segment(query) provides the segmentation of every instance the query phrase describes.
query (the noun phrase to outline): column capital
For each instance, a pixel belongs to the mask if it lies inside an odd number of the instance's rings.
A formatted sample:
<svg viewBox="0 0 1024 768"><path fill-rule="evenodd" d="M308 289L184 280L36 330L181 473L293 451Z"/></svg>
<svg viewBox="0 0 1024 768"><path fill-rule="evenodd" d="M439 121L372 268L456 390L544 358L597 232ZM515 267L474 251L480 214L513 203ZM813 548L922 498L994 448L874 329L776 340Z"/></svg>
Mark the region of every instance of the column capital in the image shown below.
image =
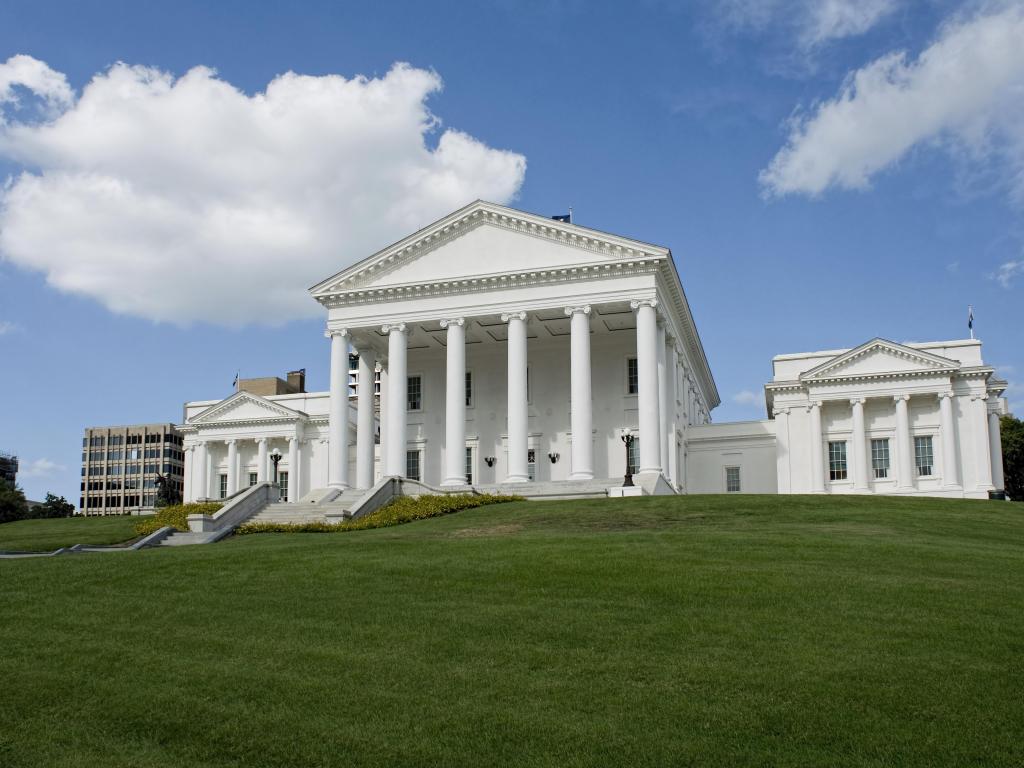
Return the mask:
<svg viewBox="0 0 1024 768"><path fill-rule="evenodd" d="M259 445L266 445L267 443L267 438L265 437L261 437L256 439L256 443Z"/></svg>
<svg viewBox="0 0 1024 768"><path fill-rule="evenodd" d="M790 407L783 407L781 408L773 408L773 415L776 416L784 415L787 416L790 414Z"/></svg>
<svg viewBox="0 0 1024 768"><path fill-rule="evenodd" d="M442 329L447 329L450 325L460 326L464 326L465 322L465 317L456 317L454 318L440 319L439 324Z"/></svg>
<svg viewBox="0 0 1024 768"><path fill-rule="evenodd" d="M943 392L936 393L939 400L945 399L947 398L952 399L956 394L952 391L947 391Z"/></svg>
<svg viewBox="0 0 1024 768"><path fill-rule="evenodd" d="M811 401L805 406L808 411L815 409L820 409L823 403L820 399Z"/></svg>
<svg viewBox="0 0 1024 768"><path fill-rule="evenodd" d="M988 400L988 393L982 394L975 394L971 395L972 402L977 400L986 401Z"/></svg>
<svg viewBox="0 0 1024 768"><path fill-rule="evenodd" d="M231 438L233 439L227 439L223 441L225 445L229 446L233 446L237 443L237 439Z"/></svg>
<svg viewBox="0 0 1024 768"><path fill-rule="evenodd" d="M501 314L501 318L502 322L508 323L513 319L517 319L525 321L527 316L525 311L517 311L515 312L505 313Z"/></svg>
<svg viewBox="0 0 1024 768"><path fill-rule="evenodd" d="M866 402L866 398L862 397L855 397L850 399L851 406L860 405L864 405Z"/></svg>
<svg viewBox="0 0 1024 768"><path fill-rule="evenodd" d="M343 338L347 338L350 334L350 332L348 328L334 329L329 328L325 330L324 335L326 338L331 339L336 336Z"/></svg>
<svg viewBox="0 0 1024 768"><path fill-rule="evenodd" d="M630 307L634 312L643 307L657 308L659 302L654 298L649 299L644 299L632 300L630 303Z"/></svg>
<svg viewBox="0 0 1024 768"><path fill-rule="evenodd" d="M196 446L194 445L185 445L183 448L185 452L193 452Z"/></svg>
<svg viewBox="0 0 1024 768"><path fill-rule="evenodd" d="M406 333L407 327L405 323L390 323L382 325L381 330L382 333L389 334L392 332Z"/></svg>
<svg viewBox="0 0 1024 768"><path fill-rule="evenodd" d="M588 316L591 312L591 308L590 305L584 305L582 306L574 306L566 307L564 311L565 311L566 316L571 316L577 313L582 313Z"/></svg>
<svg viewBox="0 0 1024 768"><path fill-rule="evenodd" d="M904 401L909 401L911 395L907 394L893 395L893 399L895 402Z"/></svg>

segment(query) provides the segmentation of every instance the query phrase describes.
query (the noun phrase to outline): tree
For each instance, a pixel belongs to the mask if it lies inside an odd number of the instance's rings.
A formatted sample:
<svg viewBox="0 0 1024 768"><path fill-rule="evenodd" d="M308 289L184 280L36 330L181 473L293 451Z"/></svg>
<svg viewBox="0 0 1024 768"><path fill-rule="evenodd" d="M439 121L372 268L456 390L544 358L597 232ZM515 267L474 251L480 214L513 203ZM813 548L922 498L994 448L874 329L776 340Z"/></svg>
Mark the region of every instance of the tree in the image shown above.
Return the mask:
<svg viewBox="0 0 1024 768"><path fill-rule="evenodd" d="M1004 476L1004 485L1007 496L1015 501L1024 501L1024 421L1007 415L1001 417L1000 422L1001 445L1003 454Z"/></svg>
<svg viewBox="0 0 1024 768"><path fill-rule="evenodd" d="M0 523L23 519L28 515L28 507L23 491L15 485L4 480L0 480Z"/></svg>
<svg viewBox="0 0 1024 768"><path fill-rule="evenodd" d="M36 506L29 512L29 516L33 518L60 518L71 517L75 512L75 507L62 496L57 496L51 493L47 493L44 502Z"/></svg>

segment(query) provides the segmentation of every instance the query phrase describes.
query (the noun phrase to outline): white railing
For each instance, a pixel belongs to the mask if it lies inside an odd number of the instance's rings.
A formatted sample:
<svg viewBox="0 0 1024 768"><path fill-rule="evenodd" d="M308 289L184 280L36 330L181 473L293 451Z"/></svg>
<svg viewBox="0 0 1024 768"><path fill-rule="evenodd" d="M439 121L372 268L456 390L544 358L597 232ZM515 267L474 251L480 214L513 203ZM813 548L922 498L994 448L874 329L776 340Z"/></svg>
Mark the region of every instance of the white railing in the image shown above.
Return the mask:
<svg viewBox="0 0 1024 768"><path fill-rule="evenodd" d="M195 533L221 531L235 528L270 504L278 502L281 490L278 485L263 481L233 496L222 508L212 515L195 514L187 516L190 531Z"/></svg>

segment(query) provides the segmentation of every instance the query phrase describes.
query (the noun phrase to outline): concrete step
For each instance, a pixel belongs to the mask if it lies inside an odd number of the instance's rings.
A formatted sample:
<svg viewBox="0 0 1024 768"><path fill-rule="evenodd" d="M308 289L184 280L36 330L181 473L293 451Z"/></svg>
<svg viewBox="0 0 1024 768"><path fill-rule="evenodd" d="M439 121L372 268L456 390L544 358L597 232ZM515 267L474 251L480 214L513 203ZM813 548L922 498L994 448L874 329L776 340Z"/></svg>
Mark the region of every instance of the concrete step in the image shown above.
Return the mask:
<svg viewBox="0 0 1024 768"><path fill-rule="evenodd" d="M185 532L176 532L162 541L159 546L182 546L208 543L216 536L217 532L205 532L201 533Z"/></svg>

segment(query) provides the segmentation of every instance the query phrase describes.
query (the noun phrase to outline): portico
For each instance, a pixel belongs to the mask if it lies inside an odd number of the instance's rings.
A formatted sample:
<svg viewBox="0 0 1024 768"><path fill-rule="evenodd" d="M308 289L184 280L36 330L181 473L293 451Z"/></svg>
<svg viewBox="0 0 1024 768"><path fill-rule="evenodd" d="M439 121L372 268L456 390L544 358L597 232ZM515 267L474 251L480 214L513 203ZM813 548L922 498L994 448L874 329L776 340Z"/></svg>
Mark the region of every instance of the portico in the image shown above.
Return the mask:
<svg viewBox="0 0 1024 768"><path fill-rule="evenodd" d="M625 469L618 435L624 427L639 433L638 470L681 490L678 442L689 423L703 423L719 399L668 249L477 202L313 287L310 293L327 308L333 372L352 349L363 360L376 361L389 385L380 405L383 475L416 478L449 488L483 481L515 485L535 480L582 481L621 476ZM331 402L348 401L347 383L332 376ZM357 420L356 445L369 445L372 421ZM370 484L365 473L356 484ZM360 377L370 374L360 363Z"/></svg>

